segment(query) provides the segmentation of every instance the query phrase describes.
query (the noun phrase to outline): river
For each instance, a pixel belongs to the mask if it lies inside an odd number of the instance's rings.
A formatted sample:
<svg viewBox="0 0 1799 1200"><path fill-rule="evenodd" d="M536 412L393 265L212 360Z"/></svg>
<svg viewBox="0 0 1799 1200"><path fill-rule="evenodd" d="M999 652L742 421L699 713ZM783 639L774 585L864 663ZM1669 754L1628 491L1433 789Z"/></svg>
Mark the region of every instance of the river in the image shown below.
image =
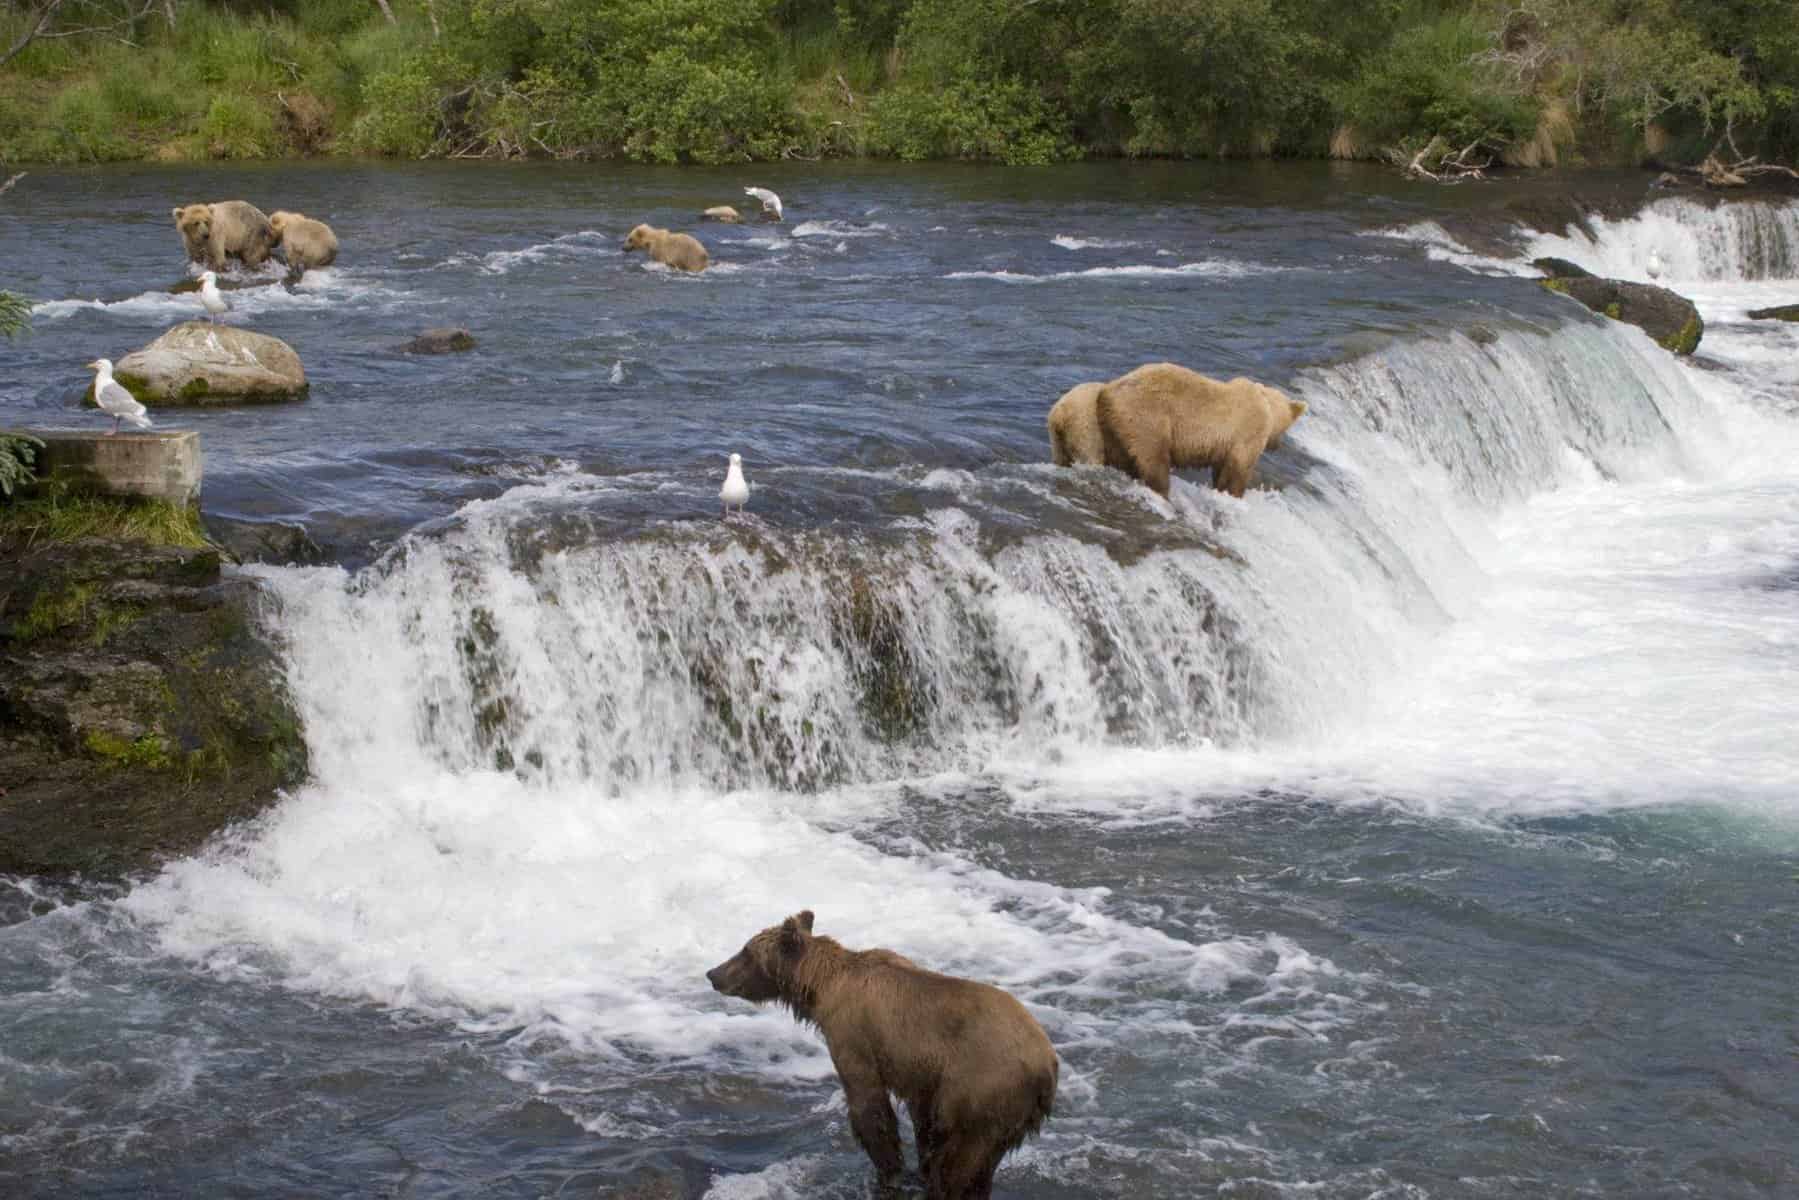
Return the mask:
<svg viewBox="0 0 1799 1200"><path fill-rule="evenodd" d="M1094 165L1049 169L786 165L716 171L557 165L428 164L34 171L0 207L0 284L38 300L30 336L0 346L0 423L81 425L82 362L125 353L194 314L170 206L233 196L330 219L344 253L298 287L236 290L231 320L290 341L312 379L302 404L156 413L158 424L202 431L210 516L304 524L329 563L257 567L306 727L315 776L258 822L130 887L0 880L0 1192L21 1196L862 1197L872 1186L820 1040L786 1016L713 995L702 974L757 929L805 906L823 933L1008 987L1042 1020L1064 1064L1055 1118L999 1172L1000 1197L1781 1197L1799 1192L1799 325L1748 321L1748 308L1799 300L1799 206L1662 199L1553 237L1507 224L1505 204L1577 191L1643 194L1645 176L1568 175L1441 189L1346 165ZM1280 385L1311 406L1242 501L1181 478L1166 502L1111 471L1050 467L1043 416L1063 389L1159 359ZM1651 258L1708 321L1694 362L1536 286L1527 259L1547 252L1640 280ZM714 267L681 277L618 249L640 220L700 233ZM786 222L702 227L690 217L754 183L783 194ZM422 327L466 324L479 348L435 359L396 353ZM716 490L735 450L754 489L746 517L720 522Z"/></svg>

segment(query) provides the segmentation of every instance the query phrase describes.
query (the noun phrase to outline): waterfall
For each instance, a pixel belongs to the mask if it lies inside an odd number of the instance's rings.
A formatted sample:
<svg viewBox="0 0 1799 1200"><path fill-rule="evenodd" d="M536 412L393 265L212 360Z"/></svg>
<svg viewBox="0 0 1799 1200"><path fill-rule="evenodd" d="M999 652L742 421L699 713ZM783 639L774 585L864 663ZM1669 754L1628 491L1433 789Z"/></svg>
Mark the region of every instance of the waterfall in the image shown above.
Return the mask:
<svg viewBox="0 0 1799 1200"><path fill-rule="evenodd" d="M1681 454L1671 423L1694 402L1679 371L1634 332L1594 321L1548 330L1523 325L1400 342L1369 356L1304 372L1293 388L1310 401L1286 486L1239 503L1183 481L1166 505L1113 471L1000 466L986 483L1012 515L1003 523L951 493L927 512L861 528L672 523L623 534L585 520L596 480L566 475L469 506L448 529L412 536L396 554L352 577L338 568L270 572L319 772L366 774L374 760L396 770L502 771L547 786L817 789L1108 746L1241 745L1331 724L1332 713L1457 605L1468 568L1455 516L1517 500L1582 469L1617 478L1667 466ZM1019 533L1017 513L1050 509L1060 515L1037 532ZM1131 536L1109 515L1122 506Z"/></svg>
<svg viewBox="0 0 1799 1200"><path fill-rule="evenodd" d="M1598 216L1590 218L1591 234L1578 230L1535 238L1530 257L1549 255L1568 258L1602 276L1648 281L1652 256L1662 264L1657 282L1698 281L1753 281L1799 277L1799 203L1736 201L1705 204L1682 198L1656 200L1631 217L1616 220Z"/></svg>

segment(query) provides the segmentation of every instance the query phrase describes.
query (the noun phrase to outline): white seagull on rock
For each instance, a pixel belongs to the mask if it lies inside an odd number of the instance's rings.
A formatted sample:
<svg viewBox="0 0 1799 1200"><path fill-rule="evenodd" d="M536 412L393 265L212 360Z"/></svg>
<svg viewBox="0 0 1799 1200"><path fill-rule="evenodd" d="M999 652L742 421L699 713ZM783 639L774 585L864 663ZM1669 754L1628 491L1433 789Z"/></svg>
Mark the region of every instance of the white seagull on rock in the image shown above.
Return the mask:
<svg viewBox="0 0 1799 1200"><path fill-rule="evenodd" d="M115 419L115 427L107 436L118 433L120 421L128 421L138 428L149 428L152 423L148 417L146 408L132 396L130 392L113 379L113 363L104 357L87 364L88 368L95 371L94 396L96 404L103 412Z"/></svg>
<svg viewBox="0 0 1799 1200"><path fill-rule="evenodd" d="M779 196L773 191L759 187L745 187L745 194L754 197L761 202L764 216L771 216L778 221L783 218L783 205Z"/></svg>
<svg viewBox="0 0 1799 1200"><path fill-rule="evenodd" d="M216 273L209 270L202 273L200 294L201 302L212 320L216 323L220 314L229 310L230 306L218 289Z"/></svg>
<svg viewBox="0 0 1799 1200"><path fill-rule="evenodd" d="M740 511L746 506L750 493L750 488L742 472L741 455L733 452L729 457L729 464L726 478L719 494L723 508L723 519L728 520L731 506L736 505Z"/></svg>

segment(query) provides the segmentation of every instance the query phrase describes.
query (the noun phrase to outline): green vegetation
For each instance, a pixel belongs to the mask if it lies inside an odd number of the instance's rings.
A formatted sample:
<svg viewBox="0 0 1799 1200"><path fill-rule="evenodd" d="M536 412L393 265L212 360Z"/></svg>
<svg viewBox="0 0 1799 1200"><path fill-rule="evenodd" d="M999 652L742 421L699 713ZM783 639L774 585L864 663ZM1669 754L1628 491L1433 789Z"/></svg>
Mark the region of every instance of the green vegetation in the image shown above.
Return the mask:
<svg viewBox="0 0 1799 1200"><path fill-rule="evenodd" d="M84 35L25 38L51 0L0 0L0 52L29 41L0 71L0 161L249 159L326 153L397 156L614 158L707 163L844 154L1042 163L1085 156L1406 156L1433 145L1526 166L1664 156L1695 162L1716 145L1789 162L1799 153L1799 0L1532 0L1373 0L1347 7L1337 0L395 0L388 6L357 0L91 0L59 6L45 33Z"/></svg>
<svg viewBox="0 0 1799 1200"><path fill-rule="evenodd" d="M91 537L133 541L147 545L201 549L209 546L196 508L155 500L131 501L90 497L52 495L40 498L20 500L0 507L0 546L59 542Z"/></svg>
<svg viewBox="0 0 1799 1200"><path fill-rule="evenodd" d="M16 489L34 481L36 453L43 445L41 440L26 434L0 433L0 499L10 499Z"/></svg>

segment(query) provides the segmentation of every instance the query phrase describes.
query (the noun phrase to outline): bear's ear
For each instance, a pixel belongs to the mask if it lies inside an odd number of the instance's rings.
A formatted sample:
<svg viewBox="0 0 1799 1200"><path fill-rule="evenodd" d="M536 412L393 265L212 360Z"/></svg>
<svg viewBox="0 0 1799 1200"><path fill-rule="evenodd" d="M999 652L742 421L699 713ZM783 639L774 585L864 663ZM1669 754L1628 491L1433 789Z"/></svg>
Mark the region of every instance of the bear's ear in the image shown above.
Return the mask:
<svg viewBox="0 0 1799 1200"><path fill-rule="evenodd" d="M800 914L786 918L781 926L780 937L780 944L783 951L792 954L798 953L803 948L805 939L810 933L812 922L812 914L807 911Z"/></svg>
<svg viewBox="0 0 1799 1200"><path fill-rule="evenodd" d="M1292 417L1295 421L1307 411L1308 406L1305 401L1290 401L1290 405Z"/></svg>
<svg viewBox="0 0 1799 1200"><path fill-rule="evenodd" d="M796 915L796 919L801 927L807 934L811 934L814 926L814 913L810 910L803 910Z"/></svg>
<svg viewBox="0 0 1799 1200"><path fill-rule="evenodd" d="M183 210L181 206L177 206L172 209L172 214L175 219L180 220Z"/></svg>

